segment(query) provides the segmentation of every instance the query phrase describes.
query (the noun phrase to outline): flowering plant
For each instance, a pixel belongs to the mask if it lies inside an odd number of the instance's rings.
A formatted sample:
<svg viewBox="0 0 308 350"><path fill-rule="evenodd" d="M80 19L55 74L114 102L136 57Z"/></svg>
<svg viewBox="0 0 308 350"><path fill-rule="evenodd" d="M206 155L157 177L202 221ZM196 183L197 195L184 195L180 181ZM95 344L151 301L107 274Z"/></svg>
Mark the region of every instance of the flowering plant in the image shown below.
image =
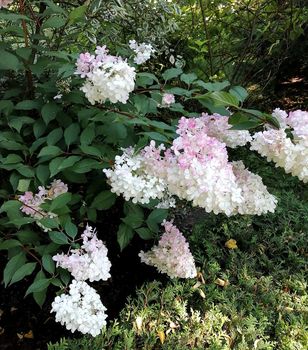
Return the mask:
<svg viewBox="0 0 308 350"><path fill-rule="evenodd" d="M0 91L2 98L0 105L1 122L0 141L1 191L0 224L2 233L0 249L8 251L8 262L4 270L4 285L8 286L33 275L26 295L31 294L40 306L44 303L48 287L52 285L67 293L57 297L52 306L58 320L70 329L97 335L106 320L105 308L97 294L85 281L108 280L111 263L107 255L107 248L99 235L87 223L103 224L99 214L117 204L124 216L118 228L117 238L121 251L127 246L135 235L145 239L153 239L159 232L159 226L168 215L168 208L176 206L177 199L189 201L208 212L234 214L261 214L275 210L277 199L268 192L260 177L250 172L241 161L230 162L227 149L251 144L251 148L261 153L304 181L307 179L307 131L303 120L307 120L307 113L300 111L292 113L286 118L283 112L276 111L271 115L244 107L247 90L226 82L207 83L201 80L193 73L184 73L181 68L169 68L150 61L155 49L150 42L138 43L134 40L121 43L110 52L104 44L77 43L88 48L79 50L74 43L67 47L62 41L64 34L78 36L78 23L95 11L86 4L76 8L58 5L52 1L39 2L39 6L22 1L1 12L0 23L5 28L12 28L8 24L21 24L22 36L7 35L0 45ZM153 251L140 254L142 260L173 277L193 277L197 274L194 262L184 237L173 224L167 221L163 223L166 231ZM267 128L252 135L247 129ZM78 239L78 228L84 228L83 234ZM123 196L126 203L117 200L117 195ZM167 260L166 250L172 253ZM74 279L71 285L69 271Z"/></svg>

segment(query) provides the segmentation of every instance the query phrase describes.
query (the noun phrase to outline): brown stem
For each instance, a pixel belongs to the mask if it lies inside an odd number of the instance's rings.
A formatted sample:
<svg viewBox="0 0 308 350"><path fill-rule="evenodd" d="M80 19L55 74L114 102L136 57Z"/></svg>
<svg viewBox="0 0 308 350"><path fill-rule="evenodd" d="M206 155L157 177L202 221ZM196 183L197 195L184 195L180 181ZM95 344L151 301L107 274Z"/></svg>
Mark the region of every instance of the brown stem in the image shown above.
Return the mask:
<svg viewBox="0 0 308 350"><path fill-rule="evenodd" d="M26 247L24 246L22 246L23 250L28 254L34 258L40 265L41 267L42 265L41 260Z"/></svg>
<svg viewBox="0 0 308 350"><path fill-rule="evenodd" d="M119 111L115 109L113 109L107 108L102 105L99 105L100 108L105 110L111 112L117 113L128 117L131 119L133 119L137 117L135 116L123 111Z"/></svg>
<svg viewBox="0 0 308 350"><path fill-rule="evenodd" d="M31 70L27 67L26 68L25 74L28 86L28 90L30 97L34 98L34 91L33 78ZM28 47L29 47L29 35L26 23L24 19L22 19L22 27L24 36L25 46ZM19 0L19 10L21 15L24 15L25 13L25 0ZM26 66L28 66L29 62L26 62Z"/></svg>
<svg viewBox="0 0 308 350"><path fill-rule="evenodd" d="M31 209L42 216L42 218L46 217L46 215L30 206L19 200L18 201L24 205L22 206L25 206Z"/></svg>
<svg viewBox="0 0 308 350"><path fill-rule="evenodd" d="M206 15L205 17L205 12L202 0L199 0L200 8L202 16L203 24L207 41L208 50L209 56L210 70L210 74L212 77L214 73L213 66L213 56L212 51L211 40L208 29Z"/></svg>

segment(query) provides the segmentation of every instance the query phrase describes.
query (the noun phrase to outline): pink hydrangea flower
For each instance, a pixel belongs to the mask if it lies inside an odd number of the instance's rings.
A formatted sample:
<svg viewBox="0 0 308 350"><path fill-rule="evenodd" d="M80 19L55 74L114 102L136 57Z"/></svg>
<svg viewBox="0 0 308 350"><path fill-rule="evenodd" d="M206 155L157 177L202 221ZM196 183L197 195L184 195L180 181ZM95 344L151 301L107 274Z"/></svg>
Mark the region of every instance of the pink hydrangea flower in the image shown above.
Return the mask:
<svg viewBox="0 0 308 350"><path fill-rule="evenodd" d="M188 243L183 235L173 223L169 221L165 221L161 224L164 227L165 231L158 243L158 245L153 247L151 251L145 252L141 251L139 254L141 261L149 265L154 266L157 268L159 272L168 274L169 277L174 278L178 277L181 278L196 278L197 272L193 256L190 251Z"/></svg>
<svg viewBox="0 0 308 350"><path fill-rule="evenodd" d="M81 236L83 243L80 249L71 250L68 254L58 254L53 256L53 260L57 262L57 266L61 267L68 270L76 280L81 281L89 279L90 282L101 280L106 280L111 277L110 272L111 264L107 256L108 250L101 240L97 239L96 230L88 225Z"/></svg>

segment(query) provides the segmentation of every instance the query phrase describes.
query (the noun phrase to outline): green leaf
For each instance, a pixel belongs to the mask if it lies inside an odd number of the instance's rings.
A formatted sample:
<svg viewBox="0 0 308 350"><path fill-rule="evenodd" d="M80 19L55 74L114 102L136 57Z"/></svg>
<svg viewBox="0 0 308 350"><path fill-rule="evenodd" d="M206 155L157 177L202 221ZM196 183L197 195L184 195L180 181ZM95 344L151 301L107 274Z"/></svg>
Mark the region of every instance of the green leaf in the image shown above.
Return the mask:
<svg viewBox="0 0 308 350"><path fill-rule="evenodd" d="M145 87L153 84L153 81L159 82L156 76L153 74L145 72L140 72L142 73L137 73L136 84L138 86Z"/></svg>
<svg viewBox="0 0 308 350"><path fill-rule="evenodd" d="M23 266L26 260L26 256L24 252L23 251L18 254L12 257L8 262L4 270L3 277L4 275L3 279L5 286L6 288L7 286L11 280L12 277L17 270L22 266Z"/></svg>
<svg viewBox="0 0 308 350"><path fill-rule="evenodd" d="M153 232L147 228L143 227L141 228L136 229L137 234L141 237L140 238L144 239L145 240L149 240L154 238Z"/></svg>
<svg viewBox="0 0 308 350"><path fill-rule="evenodd" d="M51 161L49 166L50 172L51 173L50 176L52 177L59 173L59 172L72 166L78 161L82 158L79 156L71 156L67 158L62 157L56 158Z"/></svg>
<svg viewBox="0 0 308 350"><path fill-rule="evenodd" d="M24 244L28 244L35 243L40 240L38 239L40 238L38 233L28 230L22 230L24 231L19 231L16 235L20 241Z"/></svg>
<svg viewBox="0 0 308 350"><path fill-rule="evenodd" d="M77 140L79 135L80 129L80 127L78 123L72 123L66 130L65 128L64 135L64 139L67 146L70 146L73 142Z"/></svg>
<svg viewBox="0 0 308 350"><path fill-rule="evenodd" d="M17 282L21 280L25 277L32 274L37 264L36 262L31 262L23 265L18 269L16 271L12 277L11 282L10 280L10 285Z"/></svg>
<svg viewBox="0 0 308 350"><path fill-rule="evenodd" d="M27 290L25 294L25 296L30 295L28 294L40 292L46 289L50 284L50 279L44 278L40 278L42 279L38 279L31 284Z"/></svg>
<svg viewBox="0 0 308 350"><path fill-rule="evenodd" d="M52 159L50 163L49 164L50 177L52 177L57 174L60 170L59 169L60 164L65 160L65 157L60 157Z"/></svg>
<svg viewBox="0 0 308 350"><path fill-rule="evenodd" d="M112 193L113 192L106 190L108 191L103 191L98 194L94 199L91 205L91 208L94 208L98 210L106 210L112 207L114 204L116 200L116 194Z"/></svg>
<svg viewBox="0 0 308 350"><path fill-rule="evenodd" d="M232 126L229 130L246 130L252 128L254 128L262 124L262 120L249 116L240 112L239 112L232 115L231 116L228 121Z"/></svg>
<svg viewBox="0 0 308 350"><path fill-rule="evenodd" d="M162 223L164 219L166 219L168 214L168 210L164 209L154 209L150 214L147 219L146 222L149 228L154 232L158 232L159 228L159 226L158 225Z"/></svg>
<svg viewBox="0 0 308 350"><path fill-rule="evenodd" d="M29 179L20 179L18 183L17 190L21 192L25 192L28 191L30 183L31 183L31 180Z"/></svg>
<svg viewBox="0 0 308 350"><path fill-rule="evenodd" d="M0 103L0 112L1 112L6 116L10 115L10 114L13 110L14 109L14 105L11 100L1 100Z"/></svg>
<svg viewBox="0 0 308 350"><path fill-rule="evenodd" d="M57 218L51 218L48 217L44 218L40 220L39 221L40 224L47 228L57 228L59 225Z"/></svg>
<svg viewBox="0 0 308 350"><path fill-rule="evenodd" d="M223 91L216 91L214 92L213 92L206 94L214 103L214 105L223 106L232 106L237 107L239 104L239 100L234 96L227 92Z"/></svg>
<svg viewBox="0 0 308 350"><path fill-rule="evenodd" d="M60 148L56 146L50 145L51 146L46 146L41 149L38 155L38 157L48 156L52 156L55 157L59 155L64 152L60 149Z"/></svg>
<svg viewBox="0 0 308 350"><path fill-rule="evenodd" d="M42 29L51 28L55 28L55 29L63 27L65 25L66 21L64 17L55 15L51 17L44 22L42 26Z"/></svg>
<svg viewBox="0 0 308 350"><path fill-rule="evenodd" d="M189 85L198 78L196 74L194 73L190 73L188 74L182 74L180 78L181 80L182 81L186 83L188 85Z"/></svg>
<svg viewBox="0 0 308 350"><path fill-rule="evenodd" d="M14 213L19 212L20 208L22 204L22 203L16 200L10 200L8 201L3 203L1 207L0 208L0 213L4 212L8 213L10 212Z"/></svg>
<svg viewBox="0 0 308 350"><path fill-rule="evenodd" d="M183 73L182 69L178 68L169 68L171 69L167 69L162 75L163 79L166 81L170 80L177 77L181 74Z"/></svg>
<svg viewBox="0 0 308 350"><path fill-rule="evenodd" d="M49 171L48 165L38 165L38 167L36 169L36 176L42 185L45 185L50 176L50 172Z"/></svg>
<svg viewBox="0 0 308 350"><path fill-rule="evenodd" d="M280 126L279 122L276 118L269 114L264 113L263 116L268 123L272 125L278 129L280 128Z"/></svg>
<svg viewBox="0 0 308 350"><path fill-rule="evenodd" d="M0 250L4 250L19 246L21 246L21 245L20 241L14 239L10 239L8 240L4 240L4 241L0 243Z"/></svg>
<svg viewBox="0 0 308 350"><path fill-rule="evenodd" d="M72 238L75 238L78 232L78 230L77 226L70 221L67 221L65 224L64 228L66 233Z"/></svg>
<svg viewBox="0 0 308 350"><path fill-rule="evenodd" d="M40 105L39 104L37 101L31 100L26 100L19 102L15 107L15 109L20 110L27 110L38 109Z"/></svg>
<svg viewBox="0 0 308 350"><path fill-rule="evenodd" d="M42 257L42 264L45 270L51 274L53 274L55 271L55 263L52 258L52 256L48 254L47 254Z"/></svg>
<svg viewBox="0 0 308 350"><path fill-rule="evenodd" d="M80 148L82 152L88 155L90 155L98 157L102 157L102 153L100 149L92 146L84 145L82 145L78 148Z"/></svg>
<svg viewBox="0 0 308 350"><path fill-rule="evenodd" d="M51 240L55 243L62 245L64 244L68 244L68 239L66 235L62 232L52 231L48 233Z"/></svg>
<svg viewBox="0 0 308 350"><path fill-rule="evenodd" d="M87 9L87 5L83 5L73 9L69 14L69 22L70 24L75 23L83 19L85 15L85 13Z"/></svg>
<svg viewBox="0 0 308 350"><path fill-rule="evenodd" d="M17 71L20 67L20 63L17 57L13 54L6 51L2 49L0 49L0 58L1 56L0 63L0 70L13 70Z"/></svg>
<svg viewBox="0 0 308 350"><path fill-rule="evenodd" d="M201 80L196 80L198 81L194 81L194 85L200 86L201 87L211 92L217 91L221 91L222 90L231 84L227 81L212 83L205 83L205 82Z"/></svg>
<svg viewBox="0 0 308 350"><path fill-rule="evenodd" d="M14 117L11 119L10 120L8 124L10 124L8 125L18 131L19 134L23 126L28 124L32 124L35 122L32 118L24 116L20 116L18 117Z"/></svg>
<svg viewBox="0 0 308 350"><path fill-rule="evenodd" d="M47 137L47 145L54 145L59 141L61 140L63 136L63 132L62 128L56 128L49 133Z"/></svg>
<svg viewBox="0 0 308 350"><path fill-rule="evenodd" d="M141 207L130 202L126 202L124 206L124 212L126 215L126 217L122 219L123 222L131 227L135 229L136 228L140 227L142 224L144 219L144 215L143 211Z"/></svg>
<svg viewBox="0 0 308 350"><path fill-rule="evenodd" d="M58 104L57 104L54 102L49 102L43 106L41 111L42 117L46 125L48 125L51 120L55 119L57 114L61 109Z"/></svg>
<svg viewBox="0 0 308 350"><path fill-rule="evenodd" d="M63 208L66 204L70 202L72 198L72 194L68 192L66 192L56 197L52 202L49 209L52 212L57 209Z"/></svg>
<svg viewBox="0 0 308 350"><path fill-rule="evenodd" d="M33 168L29 167L31 166L22 165L20 166L16 169L21 175L22 175L26 177L34 177L35 175Z"/></svg>
<svg viewBox="0 0 308 350"><path fill-rule="evenodd" d="M82 132L80 136L80 143L86 145L87 145L91 144L95 137L95 124L93 123L91 124L89 124Z"/></svg>
<svg viewBox="0 0 308 350"><path fill-rule="evenodd" d="M161 142L168 142L168 138L162 134L157 132L142 132L139 134L145 135L149 137L149 139Z"/></svg>
<svg viewBox="0 0 308 350"><path fill-rule="evenodd" d="M119 228L117 232L117 240L120 247L121 251L127 246L132 239L134 235L134 233L133 229L129 226L124 224L120 224Z"/></svg>
<svg viewBox="0 0 308 350"><path fill-rule="evenodd" d="M118 123L111 123L113 124L106 125L104 129L104 134L107 136L106 141L111 142L115 144L120 140L125 139L127 136L127 131L126 127L122 124Z"/></svg>
<svg viewBox="0 0 308 350"><path fill-rule="evenodd" d="M94 169L100 169L102 168L102 164L98 161L93 159L83 159L74 165L72 169L73 172L80 174L89 172Z"/></svg>
<svg viewBox="0 0 308 350"><path fill-rule="evenodd" d="M240 101L242 102L248 97L248 93L246 89L240 86L232 86L234 87L230 88L229 93L230 93L234 96Z"/></svg>

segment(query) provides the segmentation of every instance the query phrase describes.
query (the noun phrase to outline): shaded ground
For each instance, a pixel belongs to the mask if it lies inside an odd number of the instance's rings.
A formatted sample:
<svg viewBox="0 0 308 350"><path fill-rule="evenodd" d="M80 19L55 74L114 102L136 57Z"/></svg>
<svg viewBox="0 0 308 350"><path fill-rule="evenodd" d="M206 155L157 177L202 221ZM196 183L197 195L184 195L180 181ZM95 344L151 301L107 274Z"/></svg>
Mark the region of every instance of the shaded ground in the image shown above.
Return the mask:
<svg viewBox="0 0 308 350"><path fill-rule="evenodd" d="M0 285L0 350L38 350L46 349L46 344L51 341L55 341L64 336L71 337L72 333L67 331L64 327L54 321L54 315L50 314L51 304L55 296L56 288L54 290L50 289L48 295L47 299L41 310L31 296L24 298L25 292L31 282L26 279L22 282L14 284L8 288L4 288L3 284ZM103 226L97 228L108 248L108 256L112 264L111 272L112 278L105 282L97 282L91 284L101 296L103 304L107 307L108 313L108 320L111 320L118 316L119 312L124 306L128 295L133 295L137 287L140 287L145 281L157 278L157 274L145 264L141 264L138 254L141 249L148 249L147 245L151 244L136 237L129 248L120 253L116 237L117 226L121 216L116 206L113 213L108 210L108 216L102 217ZM6 265L6 255L3 251L0 257L1 272ZM79 332L75 332L74 337L80 336Z"/></svg>

